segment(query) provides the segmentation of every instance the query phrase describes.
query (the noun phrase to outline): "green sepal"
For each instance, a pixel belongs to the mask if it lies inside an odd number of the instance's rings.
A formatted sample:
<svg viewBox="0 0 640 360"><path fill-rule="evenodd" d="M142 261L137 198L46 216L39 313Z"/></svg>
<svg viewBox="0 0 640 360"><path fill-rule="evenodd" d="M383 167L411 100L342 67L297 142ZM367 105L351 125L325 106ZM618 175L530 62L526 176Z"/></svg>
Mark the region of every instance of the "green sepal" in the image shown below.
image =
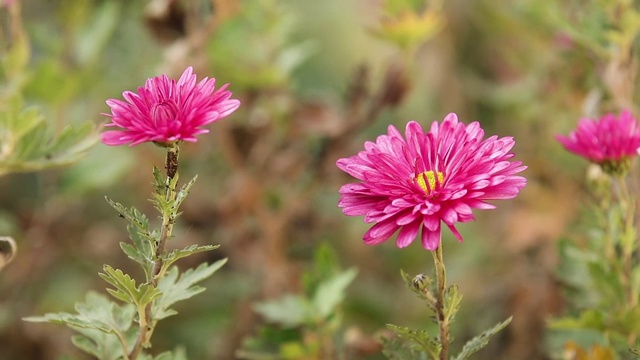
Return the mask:
<svg viewBox="0 0 640 360"><path fill-rule="evenodd" d="M189 299L205 290L205 288L195 284L209 277L223 266L227 262L227 258L216 261L212 264L203 263L196 268L190 269L179 275L178 267L172 267L160 280L158 284L158 288L161 294L153 304L152 311L154 320L159 320L177 314L175 310L169 308L178 301Z"/></svg>
<svg viewBox="0 0 640 360"><path fill-rule="evenodd" d="M99 273L99 276L107 282L115 287L115 289L106 289L111 295L120 300L135 305L137 309L142 310L155 299L159 297L162 293L159 289L150 284L141 284L137 287L135 281L128 274L124 274L121 270L115 269L108 265L103 266L104 273Z"/></svg>
<svg viewBox="0 0 640 360"><path fill-rule="evenodd" d="M481 334L468 341L464 346L461 352L453 359L458 360L464 360L469 358L473 354L477 352L486 346L489 342L490 338L508 325L512 320L512 316L502 322L497 324L493 327L487 330Z"/></svg>

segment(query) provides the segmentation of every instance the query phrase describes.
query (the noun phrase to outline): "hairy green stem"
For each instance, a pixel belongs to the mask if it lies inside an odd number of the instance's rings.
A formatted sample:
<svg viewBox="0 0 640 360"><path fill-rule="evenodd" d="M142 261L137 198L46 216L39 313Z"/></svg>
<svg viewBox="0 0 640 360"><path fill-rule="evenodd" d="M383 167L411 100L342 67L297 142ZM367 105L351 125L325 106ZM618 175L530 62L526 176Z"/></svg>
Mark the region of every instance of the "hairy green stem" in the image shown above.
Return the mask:
<svg viewBox="0 0 640 360"><path fill-rule="evenodd" d="M175 220L175 215L173 210L167 210L162 213L162 222L159 239L156 245L154 263L150 278L146 281L156 287L159 280L163 275L162 271L164 263L164 257L166 242L171 237ZM157 321L152 318L151 310L153 302L147 305L144 309L139 309L138 313L139 319L139 329L135 344L129 354L128 359L133 360L137 359L144 347L148 347ZM167 152L165 166L167 176L163 187L158 191L164 191L164 196L167 201L174 201L176 198L176 192L174 180L177 173L178 163L179 146L176 142L167 147Z"/></svg>
<svg viewBox="0 0 640 360"><path fill-rule="evenodd" d="M444 360L448 359L449 331L449 319L446 318L445 313L445 308L444 299L446 287L446 273L443 258L442 244L432 253L434 258L436 277L436 284L437 288L436 295L436 302L435 306L441 345L440 360Z"/></svg>
<svg viewBox="0 0 640 360"><path fill-rule="evenodd" d="M163 266L163 258L166 242L172 233L175 220L172 210L167 213L163 213L162 224L160 236L156 249L155 256L154 267L152 273L151 283L156 286L158 278L162 275L160 273ZM168 147L165 166L167 173L167 178L165 184L165 196L168 201L173 201L176 197L175 185L172 185L174 177L177 173L178 163L178 158L179 148L175 143Z"/></svg>

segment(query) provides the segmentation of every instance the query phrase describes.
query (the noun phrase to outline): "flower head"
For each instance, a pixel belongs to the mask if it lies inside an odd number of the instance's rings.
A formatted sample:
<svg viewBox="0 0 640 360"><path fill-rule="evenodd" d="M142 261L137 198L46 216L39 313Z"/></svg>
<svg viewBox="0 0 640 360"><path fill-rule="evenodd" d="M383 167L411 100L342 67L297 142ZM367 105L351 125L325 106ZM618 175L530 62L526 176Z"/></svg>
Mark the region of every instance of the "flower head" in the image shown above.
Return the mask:
<svg viewBox="0 0 640 360"><path fill-rule="evenodd" d="M640 147L640 127L635 117L628 110L623 110L618 117L610 113L603 116L598 120L583 118L579 121L577 129L571 132L568 137L559 135L555 138L569 151L600 165L606 170L616 171L623 167L632 158L638 155L638 151Z"/></svg>
<svg viewBox="0 0 640 360"><path fill-rule="evenodd" d="M126 101L110 99L105 102L111 109L111 114L104 114L111 117L111 122L104 126L110 127L114 126L122 129L106 131L101 135L102 142L108 145L122 145L128 143L132 146L145 142L154 142L162 144L167 144L179 141L196 142L196 135L210 132L204 126L227 116L239 107L240 103L237 99L230 99L232 93L226 90L228 84L216 90L215 85L215 79L204 78L198 84L192 68L188 67L177 82L165 75L148 79L143 87L139 87L137 93L126 91L122 94Z"/></svg>
<svg viewBox="0 0 640 360"><path fill-rule="evenodd" d="M514 175L527 168L518 161L509 161L515 155L510 152L515 143L511 137L498 138L496 135L484 140L484 132L477 121L465 126L453 113L446 116L442 123L434 122L426 134L417 122L411 121L406 126L404 138L394 126L389 126L387 135L379 136L375 142L365 142L365 150L354 156L337 160L337 167L361 181L341 186L339 204L344 214L352 216L364 215L365 222L375 224L364 234L364 242L371 245L380 243L388 239L399 230L396 246L403 248L411 244L421 230L422 247L432 251L438 248L441 240L441 223L446 224L458 240L462 242L462 237L455 227L456 223L474 220L472 209L490 209L495 208L485 200L506 199L514 198L526 184L526 178Z"/></svg>

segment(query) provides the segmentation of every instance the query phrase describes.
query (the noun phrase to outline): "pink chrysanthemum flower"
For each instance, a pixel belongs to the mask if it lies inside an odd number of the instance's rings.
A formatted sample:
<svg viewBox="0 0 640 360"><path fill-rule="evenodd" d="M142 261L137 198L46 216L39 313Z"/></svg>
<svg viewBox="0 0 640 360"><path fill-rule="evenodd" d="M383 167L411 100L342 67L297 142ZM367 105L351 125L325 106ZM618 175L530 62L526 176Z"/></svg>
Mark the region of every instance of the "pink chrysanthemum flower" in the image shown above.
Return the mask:
<svg viewBox="0 0 640 360"><path fill-rule="evenodd" d="M583 118L579 121L577 129L571 132L568 137L559 135L555 138L569 151L600 165L608 172L618 172L627 167L630 159L638 155L638 151L640 147L640 127L635 117L628 110L623 110L618 117L610 113L603 116L598 120Z"/></svg>
<svg viewBox="0 0 640 360"><path fill-rule="evenodd" d="M336 166L362 182L347 184L341 187L339 204L344 214L352 216L364 215L366 223L376 223L364 234L364 243L371 245L378 244L388 239L400 229L396 246L403 248L411 244L421 230L422 247L432 251L437 249L441 240L441 221L446 224L458 240L462 242L462 237L455 227L455 223L473 221L472 209L490 209L495 208L485 200L506 199L514 198L526 184L526 178L514 175L527 168L518 161L509 161L515 155L510 152L515 143L511 137L499 138L493 136L484 140L484 132L477 121L467 126L459 121L454 113L446 116L442 123L434 122L427 134L417 122L412 121L407 124L404 138L394 126L389 126L387 135L379 136L375 142L365 142L365 150L354 156L338 160Z"/></svg>
<svg viewBox="0 0 640 360"><path fill-rule="evenodd" d="M177 82L164 75L146 80L145 87L139 87L137 93L126 91L122 94L126 101L111 99L105 101L111 109L112 114L104 114L111 117L111 123L104 125L108 127L113 126L123 128L118 130L106 131L101 135L102 142L111 146L127 144L136 145L145 142L153 142L161 144L168 144L178 141L197 142L196 135L210 132L204 126L227 116L237 109L241 103L237 100L231 99L232 93L226 90L227 84L216 90L215 85L215 79L204 78L198 84L192 67L188 67Z"/></svg>

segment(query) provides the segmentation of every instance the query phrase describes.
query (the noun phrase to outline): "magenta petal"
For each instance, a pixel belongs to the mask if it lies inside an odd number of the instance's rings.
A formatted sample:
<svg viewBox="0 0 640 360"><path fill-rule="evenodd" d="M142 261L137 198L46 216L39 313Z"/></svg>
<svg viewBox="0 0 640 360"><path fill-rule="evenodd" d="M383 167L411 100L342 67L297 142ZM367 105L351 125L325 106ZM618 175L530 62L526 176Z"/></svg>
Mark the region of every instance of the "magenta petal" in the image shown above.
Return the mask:
<svg viewBox="0 0 640 360"><path fill-rule="evenodd" d="M387 220L376 224L369 229L365 234L363 238L364 242L368 245L373 245L378 244L388 239L398 230L399 226L394 223L396 222L391 220Z"/></svg>
<svg viewBox="0 0 640 360"><path fill-rule="evenodd" d="M598 164L606 162L613 164L620 164L626 160L638 155L637 151L640 146L640 126L634 116L627 110L623 110L617 118L614 114L606 114L598 119L592 119L582 118L578 123L577 129L573 131L567 136L559 135L555 137L557 141L561 143L565 149Z"/></svg>
<svg viewBox="0 0 640 360"><path fill-rule="evenodd" d="M403 226L397 238L397 245L400 249L406 247L412 243L416 238L421 225L421 221L415 221L407 225Z"/></svg>
<svg viewBox="0 0 640 360"><path fill-rule="evenodd" d="M364 236L365 244L378 244L386 240L399 230L396 246L406 248L417 236L422 227L421 243L427 250L436 250L441 240L441 222L446 223L458 241L463 240L455 226L458 223L474 220L473 209L491 209L496 207L487 201L514 198L526 184L526 178L516 175L527 168L518 161L513 161L514 155L511 151L515 143L514 138L493 136L486 138L479 121L466 125L458 120L457 115L451 113L441 122L432 122L428 132L416 121L408 121L403 134L394 127L389 126L386 134L378 136L375 141L365 141L364 150L351 157L339 159L336 163L338 168L355 178L359 182L343 185L340 189L339 206L347 216L364 216L365 222L374 224Z"/></svg>
<svg viewBox="0 0 640 360"><path fill-rule="evenodd" d="M126 144L130 141L124 136L125 132L121 131L106 131L100 134L101 141L105 144L111 146L117 146Z"/></svg>
<svg viewBox="0 0 640 360"><path fill-rule="evenodd" d="M422 234L421 241L424 248L431 251L435 251L440 244L441 238L441 231L439 227L436 231L431 231L426 228L423 225L422 230Z"/></svg>
<svg viewBox="0 0 640 360"><path fill-rule="evenodd" d="M209 132L203 126L228 116L239 107L240 101L231 98L232 93L226 90L226 85L215 91L215 79L204 79L198 84L192 68L188 67L177 81L169 78L165 75L148 79L143 87L139 87L137 92L124 91L122 95L125 101L114 99L110 99L106 101L111 110L111 114L106 114L112 121L104 126L113 126L121 128L119 135L114 132L106 132L100 137L106 145L120 145L127 144L134 145L145 142L154 142L169 143L177 141L196 142L197 136Z"/></svg>

